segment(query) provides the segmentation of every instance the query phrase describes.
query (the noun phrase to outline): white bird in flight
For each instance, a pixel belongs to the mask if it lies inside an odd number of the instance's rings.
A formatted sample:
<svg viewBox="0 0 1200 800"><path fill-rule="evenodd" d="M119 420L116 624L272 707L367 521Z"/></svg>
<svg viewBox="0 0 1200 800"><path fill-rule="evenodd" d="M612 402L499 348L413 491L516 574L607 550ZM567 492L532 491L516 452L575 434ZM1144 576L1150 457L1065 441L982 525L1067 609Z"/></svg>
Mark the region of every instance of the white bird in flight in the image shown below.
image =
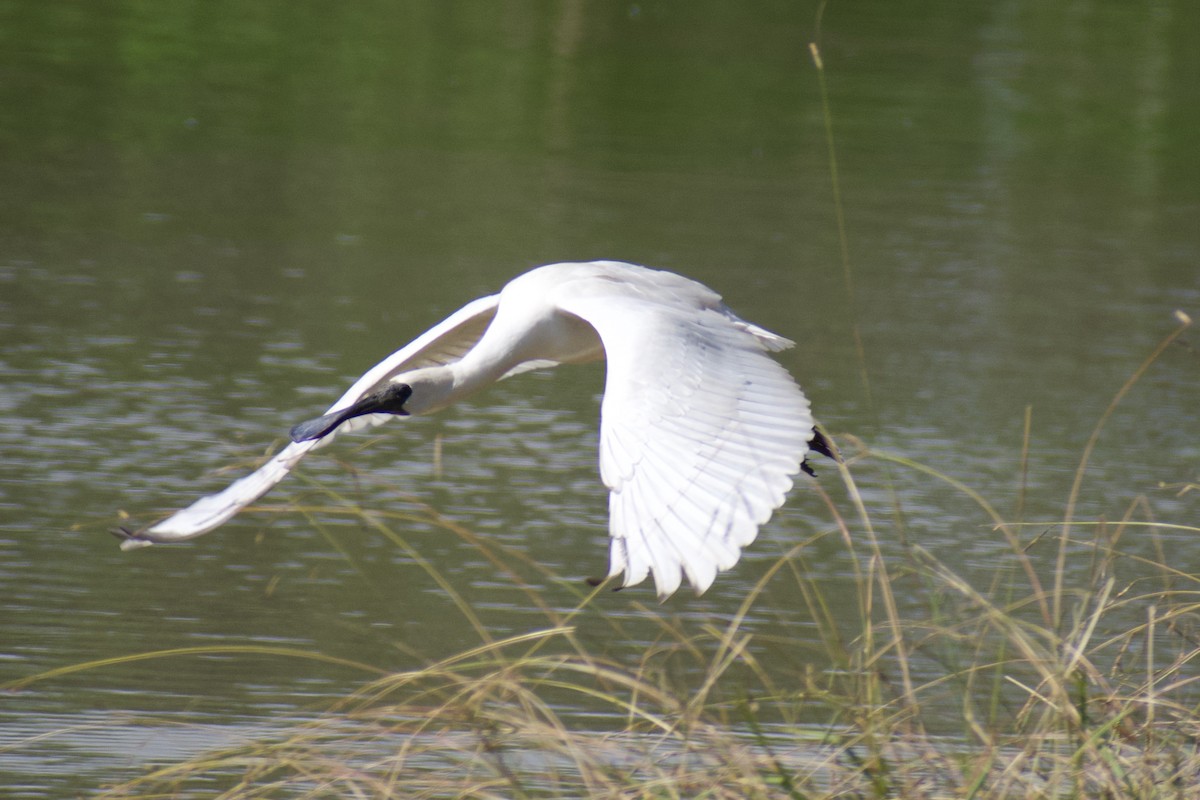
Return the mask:
<svg viewBox="0 0 1200 800"><path fill-rule="evenodd" d="M673 594L685 576L699 595L709 588L718 572L731 569L788 492L799 470L812 474L805 460L809 450L833 457L831 445L815 427L808 400L786 370L765 354L793 346L793 342L739 318L706 286L673 273L612 261L543 265L513 279L499 293L474 300L369 370L322 416L291 428L292 441L252 474L139 532L120 530L123 549L191 539L219 527L282 480L304 455L340 434L397 417L433 413L500 380L528 370L607 358L607 373L601 409L599 456L601 478L610 491L610 578L624 573L623 586L640 583L652 572L660 599Z"/></svg>

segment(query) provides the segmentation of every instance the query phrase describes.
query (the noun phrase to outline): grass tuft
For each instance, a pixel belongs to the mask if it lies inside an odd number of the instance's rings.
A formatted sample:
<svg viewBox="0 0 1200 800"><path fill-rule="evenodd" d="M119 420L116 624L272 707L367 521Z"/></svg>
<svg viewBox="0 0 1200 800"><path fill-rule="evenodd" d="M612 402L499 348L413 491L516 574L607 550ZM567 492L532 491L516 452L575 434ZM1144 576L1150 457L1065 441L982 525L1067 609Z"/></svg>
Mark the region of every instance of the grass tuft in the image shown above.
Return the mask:
<svg viewBox="0 0 1200 800"><path fill-rule="evenodd" d="M1015 520L961 480L843 436L848 451L836 493L820 491L830 518L825 530L794 546L767 568L734 613L720 622L672 618L661 608L642 609L656 623L654 643L643 651L598 651L597 638L580 635L580 626L599 623L621 638L628 624L572 581L562 581L522 554L481 538L425 507L418 516L469 541L525 593L545 624L501 638L490 632L466 597L403 538L413 516L356 509L338 498L305 510L314 520L347 513L399 547L428 573L477 632L479 644L413 670L375 675L319 715L284 731L178 763L159 765L99 795L105 798L561 797L622 798L925 798L1200 797L1200 577L1169 562L1167 537L1200 534L1197 526L1156 519L1149 497L1133 497L1119 521L1077 519L1087 460L1110 407L1089 444L1060 520L1024 521L1028 422ZM891 496L879 524L857 479L873 471L935 482L969 501L1003 546L988 575L962 574L905 535ZM792 593L811 622L813 656L783 665L773 654L781 643L762 624L780 590ZM841 547L850 566L852 601L811 569L809 552L816 545ZM524 577L532 572L548 585L573 587L575 607L556 611ZM314 654L262 647L255 653L307 658ZM1113 405L1144 375L1149 359L1120 390ZM189 657L192 651L170 651L129 657ZM74 671L110 666L112 661L80 665ZM57 679L62 670L18 682ZM237 648L195 648L230 655Z"/></svg>
<svg viewBox="0 0 1200 800"><path fill-rule="evenodd" d="M406 671L390 671L349 658L271 645L215 645L139 653L42 672L0 685L9 692L150 659L263 657L319 660L364 677L318 714L186 760L139 767L138 774L93 796L101 798L595 798L650 799L1003 798L1200 798L1200 575L1171 560L1170 538L1200 534L1187 520L1161 520L1150 496L1131 496L1120 519L1082 519L1088 471L1107 424L1122 401L1193 323L1181 310L1171 331L1119 387L1087 439L1059 518L1029 521L1032 410L1027 408L1014 511L1008 515L969 482L844 434L839 486L816 489L828 516L820 530L781 553L727 618L671 617L663 608L598 602L602 586L591 590L409 498L406 511L369 510L314 484L320 502L256 510L303 515L352 564L355 558L329 530L346 520L389 542L429 577L474 632L476 644ZM991 564L955 568L909 535L895 476L933 484L958 508L965 503L1000 543ZM501 636L458 584L408 540L415 527L450 533L478 550L523 596L538 619L523 632ZM847 309L867 407L872 404L839 178L833 119L820 42L822 0L809 53L817 73ZM809 620L808 640L783 639L762 622L778 617L780 597L796 598L793 611ZM644 650L607 646L583 629L601 627L613 641L632 641L629 606L656 626ZM846 581L832 581L813 568L815 548L848 564ZM1160 485L1178 502L1200 489L1193 475ZM0 754L35 746L54 735L42 733L32 740L5 743ZM873 502L866 481L889 488L886 503ZM550 603L540 586L550 586L567 601Z"/></svg>

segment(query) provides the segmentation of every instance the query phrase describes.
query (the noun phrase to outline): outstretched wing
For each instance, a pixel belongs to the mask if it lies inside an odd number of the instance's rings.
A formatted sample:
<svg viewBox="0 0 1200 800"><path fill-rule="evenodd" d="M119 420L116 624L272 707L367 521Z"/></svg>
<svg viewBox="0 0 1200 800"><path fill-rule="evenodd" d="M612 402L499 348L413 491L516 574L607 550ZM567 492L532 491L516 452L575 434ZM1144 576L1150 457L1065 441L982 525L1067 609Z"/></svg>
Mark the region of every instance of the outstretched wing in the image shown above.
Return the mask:
<svg viewBox="0 0 1200 800"><path fill-rule="evenodd" d="M203 497L184 509L144 530L128 535L122 543L122 549L131 549L155 543L176 542L197 537L223 524L282 480L309 451L331 440L337 432L353 430L390 419L390 414L371 414L349 420L320 439L290 443L256 471L236 481L219 493ZM476 344L494 317L499 295L491 295L471 302L372 368L356 381L325 413L335 412L351 405L396 374L417 368L448 363L458 359Z"/></svg>
<svg viewBox="0 0 1200 800"><path fill-rule="evenodd" d="M786 370L765 354L792 345L788 340L745 322L710 297L693 297L685 290L669 302L633 292L560 300L559 307L584 319L598 331L607 355L607 372L600 435L601 478L610 490L610 577L625 572L625 586L641 582L652 571L660 598L675 592L684 575L699 594L708 589L718 572L731 568L790 490L814 434L809 402Z"/></svg>

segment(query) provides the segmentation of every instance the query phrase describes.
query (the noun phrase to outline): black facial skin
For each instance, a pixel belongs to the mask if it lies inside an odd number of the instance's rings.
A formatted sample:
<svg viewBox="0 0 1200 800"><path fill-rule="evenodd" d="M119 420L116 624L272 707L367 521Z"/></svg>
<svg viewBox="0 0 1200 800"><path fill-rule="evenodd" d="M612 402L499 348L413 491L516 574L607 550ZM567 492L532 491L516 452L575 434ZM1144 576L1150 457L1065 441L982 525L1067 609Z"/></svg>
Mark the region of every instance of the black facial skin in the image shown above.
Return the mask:
<svg viewBox="0 0 1200 800"><path fill-rule="evenodd" d="M379 392L365 397L347 408L298 424L291 429L290 436L295 443L324 437L348 419L368 414L384 413L402 416L409 415L402 406L412 394L412 388L406 384L391 384Z"/></svg>

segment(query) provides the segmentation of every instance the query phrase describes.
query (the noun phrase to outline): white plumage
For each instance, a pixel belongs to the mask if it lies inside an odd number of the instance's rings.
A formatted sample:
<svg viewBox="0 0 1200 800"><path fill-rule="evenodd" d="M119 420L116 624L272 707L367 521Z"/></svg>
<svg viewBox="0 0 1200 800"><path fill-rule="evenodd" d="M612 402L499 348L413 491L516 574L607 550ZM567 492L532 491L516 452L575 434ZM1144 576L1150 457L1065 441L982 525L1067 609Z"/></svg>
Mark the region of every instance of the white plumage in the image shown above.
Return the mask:
<svg viewBox="0 0 1200 800"><path fill-rule="evenodd" d="M368 371L320 418L294 427L293 441L253 473L144 530L125 534L124 549L194 538L220 526L283 479L304 455L341 433L398 416L431 413L497 381L526 370L607 358L607 374L601 412L600 473L610 492L610 578L624 572L624 586L640 583L652 572L660 598L675 592L684 576L699 594L710 586L718 572L731 568L784 498L810 449L829 455L828 442L815 430L808 401L788 373L766 354L792 346L792 342L736 317L709 288L676 274L613 261L544 265L515 278L497 294L473 301Z"/></svg>

